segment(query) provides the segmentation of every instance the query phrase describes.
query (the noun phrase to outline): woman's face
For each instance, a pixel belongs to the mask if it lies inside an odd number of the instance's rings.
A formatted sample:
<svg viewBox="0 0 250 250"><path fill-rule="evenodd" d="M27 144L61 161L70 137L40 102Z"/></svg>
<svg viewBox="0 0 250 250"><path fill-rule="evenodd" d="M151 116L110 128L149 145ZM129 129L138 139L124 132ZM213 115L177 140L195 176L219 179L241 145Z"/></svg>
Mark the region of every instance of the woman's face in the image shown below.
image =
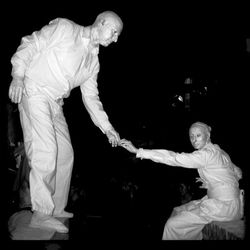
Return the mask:
<svg viewBox="0 0 250 250"><path fill-rule="evenodd" d="M190 141L192 145L195 149L202 149L206 144L208 142L209 136L206 132L204 128L197 126L193 127L191 127L189 133Z"/></svg>

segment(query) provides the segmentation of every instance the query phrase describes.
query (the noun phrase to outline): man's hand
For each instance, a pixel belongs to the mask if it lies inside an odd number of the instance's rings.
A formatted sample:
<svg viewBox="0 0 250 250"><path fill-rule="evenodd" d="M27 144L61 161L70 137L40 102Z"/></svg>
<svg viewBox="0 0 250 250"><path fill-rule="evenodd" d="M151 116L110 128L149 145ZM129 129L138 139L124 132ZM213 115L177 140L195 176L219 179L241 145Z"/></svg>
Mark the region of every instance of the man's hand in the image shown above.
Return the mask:
<svg viewBox="0 0 250 250"><path fill-rule="evenodd" d="M115 129L111 129L109 130L105 133L107 137L109 142L112 146L113 147L117 147L119 145L120 139L119 133L114 130Z"/></svg>
<svg viewBox="0 0 250 250"><path fill-rule="evenodd" d="M23 80L19 79L16 79L14 77L10 85L9 90L9 98L10 98L12 102L16 103L20 103L22 99L22 96L24 87Z"/></svg>

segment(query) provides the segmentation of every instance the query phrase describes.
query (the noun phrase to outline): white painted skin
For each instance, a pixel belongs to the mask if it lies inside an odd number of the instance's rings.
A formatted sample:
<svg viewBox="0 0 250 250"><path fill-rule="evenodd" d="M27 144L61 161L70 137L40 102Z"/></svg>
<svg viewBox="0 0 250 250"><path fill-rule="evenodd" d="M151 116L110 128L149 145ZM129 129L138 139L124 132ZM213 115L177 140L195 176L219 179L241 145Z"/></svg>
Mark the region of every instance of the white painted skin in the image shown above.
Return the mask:
<svg viewBox="0 0 250 250"><path fill-rule="evenodd" d="M189 133L190 141L194 149L198 150L203 148L210 140L210 134L205 127L197 125L191 126Z"/></svg>
<svg viewBox="0 0 250 250"><path fill-rule="evenodd" d="M92 43L95 44L99 44L105 47L109 45L113 42L117 42L123 26L122 21L115 15L111 13L107 12L108 13L103 13L101 17L97 18L97 20L95 24L91 27L91 33L90 38Z"/></svg>

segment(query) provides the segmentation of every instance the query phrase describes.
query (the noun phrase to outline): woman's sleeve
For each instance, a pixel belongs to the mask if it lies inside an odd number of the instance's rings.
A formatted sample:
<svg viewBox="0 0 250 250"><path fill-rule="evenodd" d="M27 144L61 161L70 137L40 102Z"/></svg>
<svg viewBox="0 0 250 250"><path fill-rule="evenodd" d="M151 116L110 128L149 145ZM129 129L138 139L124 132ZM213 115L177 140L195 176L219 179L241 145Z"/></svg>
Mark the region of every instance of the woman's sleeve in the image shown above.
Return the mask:
<svg viewBox="0 0 250 250"><path fill-rule="evenodd" d="M206 157L205 152L201 151L195 151L192 153L176 153L172 151L166 150L153 150L139 149L137 154L136 157L143 159L149 159L153 161L158 163L162 163L171 166L176 166L188 168L199 168L204 165L206 161Z"/></svg>

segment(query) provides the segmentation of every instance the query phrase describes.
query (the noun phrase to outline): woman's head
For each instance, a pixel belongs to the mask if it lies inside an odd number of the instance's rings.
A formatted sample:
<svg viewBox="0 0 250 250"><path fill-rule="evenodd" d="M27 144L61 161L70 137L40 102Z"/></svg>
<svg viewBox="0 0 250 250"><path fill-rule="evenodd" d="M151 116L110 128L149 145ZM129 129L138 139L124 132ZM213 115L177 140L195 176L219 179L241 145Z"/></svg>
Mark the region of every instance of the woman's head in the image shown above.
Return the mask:
<svg viewBox="0 0 250 250"><path fill-rule="evenodd" d="M190 126L189 133L190 141L192 145L195 149L202 149L209 141L210 143L210 137L211 127L204 123L200 122L195 122Z"/></svg>

